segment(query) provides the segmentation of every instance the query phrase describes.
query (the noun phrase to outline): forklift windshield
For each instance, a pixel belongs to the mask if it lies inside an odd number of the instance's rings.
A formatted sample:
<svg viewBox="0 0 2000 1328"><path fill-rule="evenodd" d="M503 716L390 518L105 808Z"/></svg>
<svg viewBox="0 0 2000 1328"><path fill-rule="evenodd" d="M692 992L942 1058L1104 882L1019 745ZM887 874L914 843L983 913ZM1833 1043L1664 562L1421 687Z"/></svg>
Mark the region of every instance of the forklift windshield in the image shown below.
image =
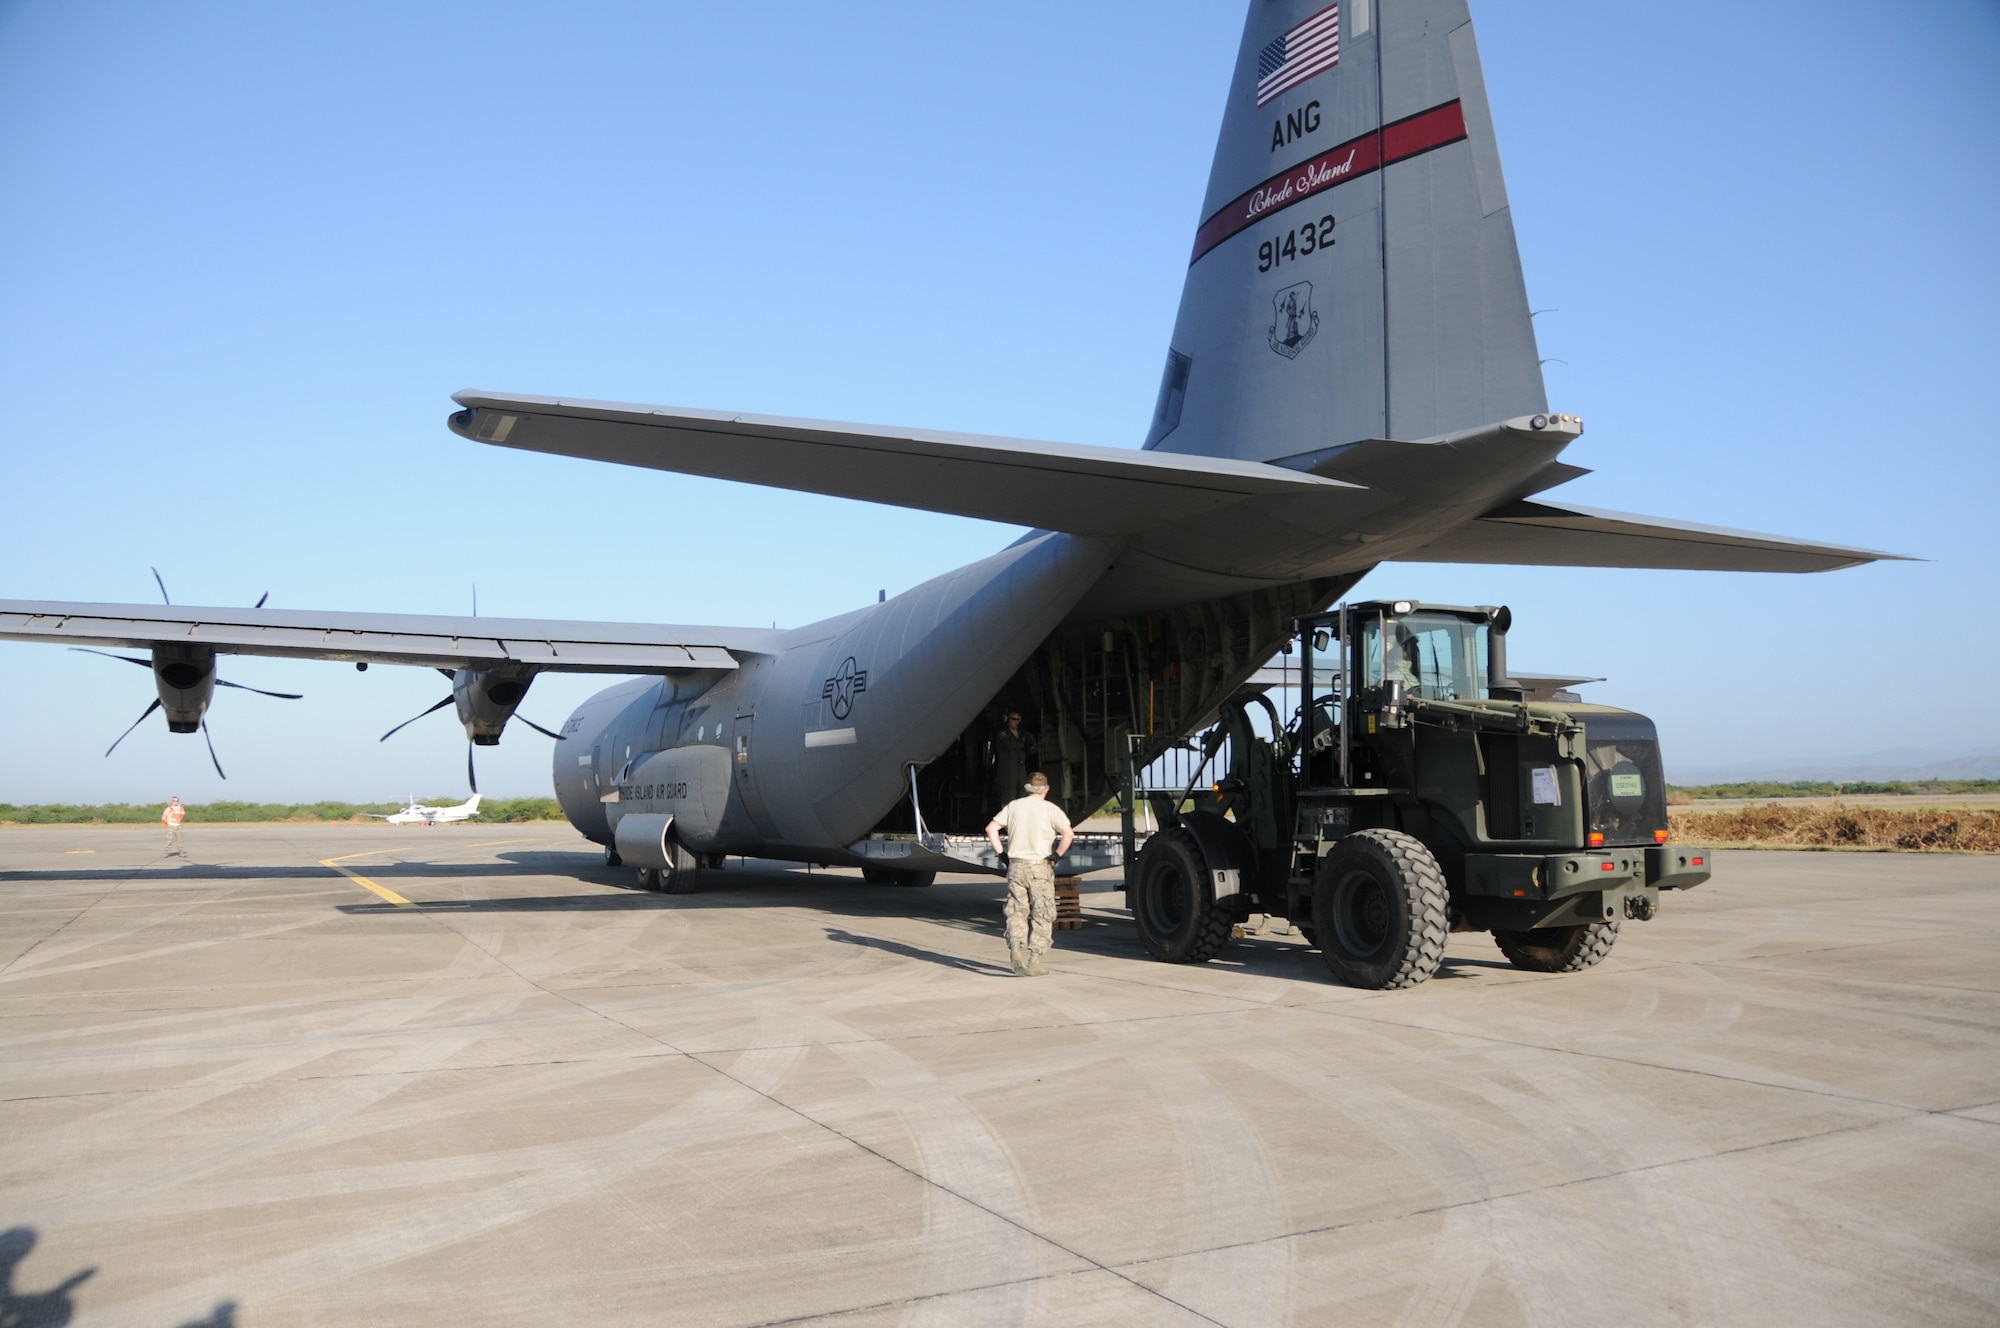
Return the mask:
<svg viewBox="0 0 2000 1328"><path fill-rule="evenodd" d="M1488 621L1472 620L1450 613L1418 610L1399 616L1378 612L1361 614L1356 625L1358 681L1362 689L1377 688L1390 681L1402 681L1405 695L1415 699L1448 701L1487 699Z"/></svg>

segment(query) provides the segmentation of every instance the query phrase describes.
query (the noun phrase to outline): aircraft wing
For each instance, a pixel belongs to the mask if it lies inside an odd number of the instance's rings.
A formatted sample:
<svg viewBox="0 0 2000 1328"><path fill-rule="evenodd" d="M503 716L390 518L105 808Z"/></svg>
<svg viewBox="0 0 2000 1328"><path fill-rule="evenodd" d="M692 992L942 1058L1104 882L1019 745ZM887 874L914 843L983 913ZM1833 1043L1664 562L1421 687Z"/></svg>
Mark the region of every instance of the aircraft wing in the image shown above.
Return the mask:
<svg viewBox="0 0 2000 1328"><path fill-rule="evenodd" d="M784 633L760 629L266 609L0 600L0 639L143 648L166 644L208 646L223 654L278 656L434 667L444 669L520 664L545 672L644 674L696 669L735 669L738 653L776 653Z"/></svg>
<svg viewBox="0 0 2000 1328"><path fill-rule="evenodd" d="M1259 496L1330 493L1359 487L1348 482L1267 464L1212 457L908 429L887 429L826 421L463 391L453 398L467 408L450 417L450 428L465 437L489 444L870 501L1091 536L1126 536Z"/></svg>
<svg viewBox="0 0 2000 1328"><path fill-rule="evenodd" d="M1418 549L1395 554L1397 561L1777 572L1811 572L1833 570L1879 560L1911 560L1899 555L1588 508L1564 507L1538 501L1516 501L1449 531Z"/></svg>

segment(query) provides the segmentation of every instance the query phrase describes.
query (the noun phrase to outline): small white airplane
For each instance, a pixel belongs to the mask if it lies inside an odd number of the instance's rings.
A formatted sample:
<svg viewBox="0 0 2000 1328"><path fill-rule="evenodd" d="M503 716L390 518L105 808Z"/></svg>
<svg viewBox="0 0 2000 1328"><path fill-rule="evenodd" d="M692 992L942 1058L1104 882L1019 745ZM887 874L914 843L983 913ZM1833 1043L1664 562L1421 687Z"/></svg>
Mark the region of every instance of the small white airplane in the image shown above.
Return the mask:
<svg viewBox="0 0 2000 1328"><path fill-rule="evenodd" d="M464 821L477 815L482 796L475 792L465 803L447 807L424 806L413 799L402 810L391 814L372 813L367 815L395 824L421 824L428 825Z"/></svg>

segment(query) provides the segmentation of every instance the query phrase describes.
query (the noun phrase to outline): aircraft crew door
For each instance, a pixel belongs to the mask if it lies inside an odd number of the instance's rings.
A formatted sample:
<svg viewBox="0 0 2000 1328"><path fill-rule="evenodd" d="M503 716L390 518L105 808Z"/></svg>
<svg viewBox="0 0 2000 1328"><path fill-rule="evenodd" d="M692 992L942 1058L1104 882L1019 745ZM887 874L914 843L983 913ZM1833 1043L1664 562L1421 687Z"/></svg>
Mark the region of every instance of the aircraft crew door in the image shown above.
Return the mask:
<svg viewBox="0 0 2000 1328"><path fill-rule="evenodd" d="M771 832L757 773L758 768L754 730L755 711L736 715L734 726L734 747L733 758L736 788L754 827L760 835L768 836Z"/></svg>

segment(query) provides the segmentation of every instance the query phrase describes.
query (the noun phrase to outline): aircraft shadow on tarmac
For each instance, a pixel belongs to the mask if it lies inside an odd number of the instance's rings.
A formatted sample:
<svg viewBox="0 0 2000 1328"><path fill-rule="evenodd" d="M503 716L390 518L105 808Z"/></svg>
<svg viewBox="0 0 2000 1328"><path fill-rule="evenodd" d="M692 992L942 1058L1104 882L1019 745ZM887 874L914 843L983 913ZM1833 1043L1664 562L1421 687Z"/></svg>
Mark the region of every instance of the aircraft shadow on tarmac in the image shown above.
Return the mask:
<svg viewBox="0 0 2000 1328"><path fill-rule="evenodd" d="M500 896L470 899L410 900L417 909L447 913L696 910L797 907L837 916L923 919L956 926L982 918L998 929L1000 883L997 878L967 878L921 891L865 883L856 876L809 872L804 868L762 863L701 872L695 893L666 895L638 887L630 870L605 868L594 859L580 869L575 854L555 870L539 869L517 873L489 872L483 875L561 876L600 892L557 895ZM408 911L391 903L368 901L338 906L340 911L358 916ZM450 868L413 866L406 874L435 880L442 876L468 877L482 874ZM370 880L387 881L396 875L372 866L365 869Z"/></svg>
<svg viewBox="0 0 2000 1328"><path fill-rule="evenodd" d="M758 861L701 873L696 892L674 896L640 889L627 869L605 867L596 855L573 852L517 851L498 855L498 860L467 863L350 860L372 880L383 882L563 877L599 892L412 901L416 910L443 914L636 911L802 907L837 917L907 918L987 933L999 940L1001 879L987 876L951 877L926 890L867 884L852 875L815 872L802 865ZM188 864L167 868L0 871L0 879L63 882L326 880L330 871L324 865ZM1234 940L1209 966L1325 980L1325 969L1315 953L1295 939L1256 933ZM1127 918L1086 913L1083 927L1058 933L1057 950L1093 953L1112 958L1144 957L1138 938ZM829 929L829 937L974 971L987 969L941 953ZM1452 956L1446 959L1436 978L1469 977L1473 969L1510 967L1505 961ZM362 916L408 913L409 907L371 900L335 906L343 914ZM1094 883L1085 886L1085 897L1116 893L1116 886ZM0 1328L12 1328L12 1322L0 1317Z"/></svg>
<svg viewBox="0 0 2000 1328"><path fill-rule="evenodd" d="M372 879L502 878L560 876L602 884L626 884L630 873L605 869L596 855L571 852L521 852L499 855L501 860L464 863L380 860L368 856L339 859ZM157 859L127 867L98 867L67 869L13 869L0 871L0 882L29 881L60 883L86 883L330 879L330 869L319 863L260 864L247 862L213 863L183 861L167 865Z"/></svg>
<svg viewBox="0 0 2000 1328"><path fill-rule="evenodd" d="M86 883L328 879L331 870L320 864L186 863L165 867L144 864L127 868L101 868L0 871L0 882L31 881L58 883ZM356 868L373 879L436 879L440 877L526 877L556 875L582 876L577 864L595 860L570 854L561 861L540 863L480 862L464 864L351 860Z"/></svg>
<svg viewBox="0 0 2000 1328"><path fill-rule="evenodd" d="M828 940L875 949L967 972L1002 975L1011 971L1001 960L1001 883L997 877L970 876L947 878L925 891L867 884L852 876L815 873L801 866L759 862L702 873L695 893L670 896L639 889L625 869L608 869L593 860L579 872L572 854L564 874L604 888L604 893L412 902L418 909L442 914L477 913L803 908L836 919L904 919L976 933L993 946L993 963L827 925ZM1199 967L1217 972L1236 971L1322 983L1332 982L1319 955L1295 934L1252 933L1233 940L1217 958ZM1086 954L1153 965L1127 916L1087 912L1080 927L1062 930L1055 936L1055 955ZM1510 967L1505 961L1452 956L1444 961L1432 980L1473 977L1479 969ZM384 915L410 911L394 905L372 901L339 906L352 915ZM1093 882L1085 886L1084 900L1118 893L1115 884Z"/></svg>

